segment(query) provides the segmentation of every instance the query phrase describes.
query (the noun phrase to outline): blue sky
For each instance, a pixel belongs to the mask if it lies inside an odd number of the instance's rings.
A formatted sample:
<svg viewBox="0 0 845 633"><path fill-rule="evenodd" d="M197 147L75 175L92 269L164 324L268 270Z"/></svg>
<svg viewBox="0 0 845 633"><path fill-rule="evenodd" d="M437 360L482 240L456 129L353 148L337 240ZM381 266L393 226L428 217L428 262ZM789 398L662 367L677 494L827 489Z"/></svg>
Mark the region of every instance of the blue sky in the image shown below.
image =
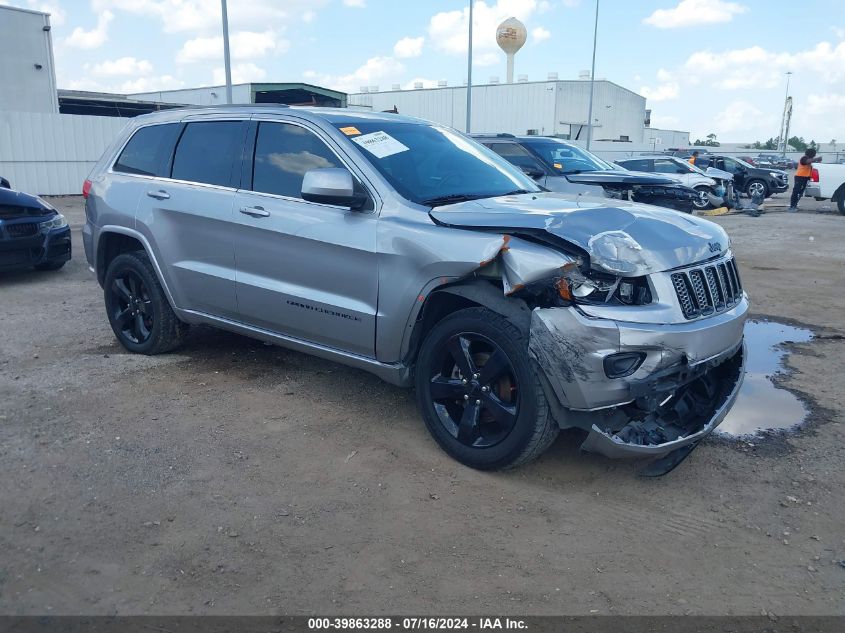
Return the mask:
<svg viewBox="0 0 845 633"><path fill-rule="evenodd" d="M778 132L785 88L785 71L793 71L790 91L796 103L792 131L821 142L845 136L845 0L601 0L596 74L647 96L655 126L689 130L700 138L713 131L723 141L764 140ZM457 85L466 79L466 2L451 0L229 0L234 78L241 81L306 81L353 92L363 85L411 85L417 80L432 86L438 79ZM0 0L9 4L51 11L58 81L62 88L132 92L216 84L222 81L222 45L219 37L219 0ZM475 2L474 83L505 75L505 60L494 41L495 25L512 14L525 22L530 38L516 58L516 72L538 81L554 70L562 78L573 78L590 65L595 0L489 0Z"/></svg>

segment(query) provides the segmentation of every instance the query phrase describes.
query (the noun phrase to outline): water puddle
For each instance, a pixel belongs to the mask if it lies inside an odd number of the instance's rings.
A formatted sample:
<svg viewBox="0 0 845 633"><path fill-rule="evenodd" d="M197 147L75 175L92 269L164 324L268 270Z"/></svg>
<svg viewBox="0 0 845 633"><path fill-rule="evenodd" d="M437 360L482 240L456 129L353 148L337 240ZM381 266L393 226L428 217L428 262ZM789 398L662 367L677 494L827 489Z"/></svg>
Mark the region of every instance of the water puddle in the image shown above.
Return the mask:
<svg viewBox="0 0 845 633"><path fill-rule="evenodd" d="M788 342L807 342L813 338L810 330L786 325L771 321L747 321L745 328L745 337L748 353L745 379L735 404L723 422L717 429L718 433L728 436L745 436L758 434L762 431L790 429L803 423L808 412L806 406L792 393L776 386L772 380L772 376L783 371L783 360L788 353L781 344Z"/></svg>

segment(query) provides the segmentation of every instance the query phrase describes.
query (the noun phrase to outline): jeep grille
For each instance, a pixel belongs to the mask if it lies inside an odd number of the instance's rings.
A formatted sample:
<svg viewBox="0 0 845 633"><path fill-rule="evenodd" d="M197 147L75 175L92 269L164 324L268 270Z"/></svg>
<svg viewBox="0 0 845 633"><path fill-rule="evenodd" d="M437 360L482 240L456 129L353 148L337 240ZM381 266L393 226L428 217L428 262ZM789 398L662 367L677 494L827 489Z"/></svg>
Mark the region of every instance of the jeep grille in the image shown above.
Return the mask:
<svg viewBox="0 0 845 633"><path fill-rule="evenodd" d="M742 299L742 287L734 258L731 258L715 264L692 268L671 274L671 279L685 318L692 319L722 312L736 305Z"/></svg>

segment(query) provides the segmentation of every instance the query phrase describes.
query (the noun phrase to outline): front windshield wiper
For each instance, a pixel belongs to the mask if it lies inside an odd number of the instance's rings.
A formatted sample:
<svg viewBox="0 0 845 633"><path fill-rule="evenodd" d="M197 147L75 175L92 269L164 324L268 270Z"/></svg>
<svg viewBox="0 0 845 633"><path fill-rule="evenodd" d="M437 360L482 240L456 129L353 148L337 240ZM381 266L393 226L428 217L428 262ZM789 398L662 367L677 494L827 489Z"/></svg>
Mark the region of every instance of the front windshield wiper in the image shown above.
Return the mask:
<svg viewBox="0 0 845 633"><path fill-rule="evenodd" d="M484 198L489 196L485 194L450 194L446 195L434 197L422 200L420 203L432 207L460 202L469 201Z"/></svg>
<svg viewBox="0 0 845 633"><path fill-rule="evenodd" d="M511 191L499 193L454 194L445 195L422 200L421 204L434 207L442 205L474 200L481 199L520 194L535 193L525 189L516 189Z"/></svg>

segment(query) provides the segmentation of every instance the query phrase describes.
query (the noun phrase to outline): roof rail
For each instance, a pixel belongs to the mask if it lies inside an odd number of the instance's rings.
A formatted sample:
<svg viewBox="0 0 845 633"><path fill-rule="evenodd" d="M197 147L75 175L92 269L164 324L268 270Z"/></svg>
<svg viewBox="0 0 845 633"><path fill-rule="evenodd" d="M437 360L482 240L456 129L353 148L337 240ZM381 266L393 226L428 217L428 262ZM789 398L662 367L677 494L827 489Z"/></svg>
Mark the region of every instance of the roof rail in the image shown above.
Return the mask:
<svg viewBox="0 0 845 633"><path fill-rule="evenodd" d="M217 109L255 107L282 108L287 108L292 107L286 104L268 103L242 103L240 104L225 104L203 105L182 104L182 107L194 109Z"/></svg>

